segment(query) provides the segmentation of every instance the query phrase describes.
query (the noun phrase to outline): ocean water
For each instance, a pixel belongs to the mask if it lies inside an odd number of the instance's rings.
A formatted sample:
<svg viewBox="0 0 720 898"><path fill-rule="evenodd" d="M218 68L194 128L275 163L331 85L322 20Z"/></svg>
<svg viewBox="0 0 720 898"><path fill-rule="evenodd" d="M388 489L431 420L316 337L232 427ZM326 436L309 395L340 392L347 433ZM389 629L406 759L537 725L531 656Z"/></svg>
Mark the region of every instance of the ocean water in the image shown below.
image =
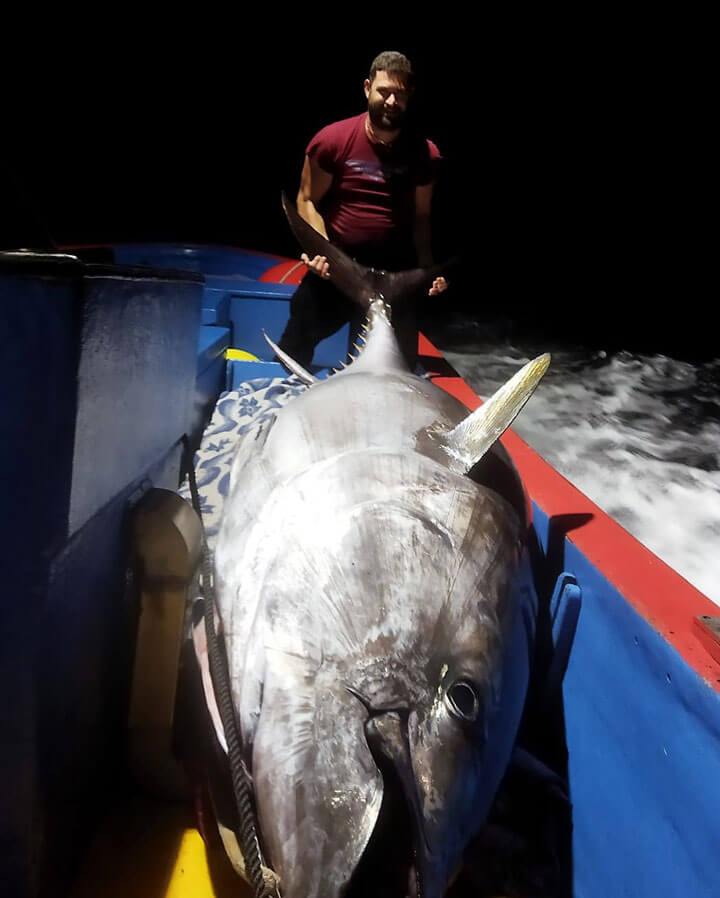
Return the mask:
<svg viewBox="0 0 720 898"><path fill-rule="evenodd" d="M462 342L455 336L451 341L435 340L445 356L481 398L486 398L526 361L542 352L552 351L552 364L536 392L513 424L514 431L580 490L693 585L720 606L720 359L695 364L663 355L594 351L566 346L554 347L524 340Z"/></svg>

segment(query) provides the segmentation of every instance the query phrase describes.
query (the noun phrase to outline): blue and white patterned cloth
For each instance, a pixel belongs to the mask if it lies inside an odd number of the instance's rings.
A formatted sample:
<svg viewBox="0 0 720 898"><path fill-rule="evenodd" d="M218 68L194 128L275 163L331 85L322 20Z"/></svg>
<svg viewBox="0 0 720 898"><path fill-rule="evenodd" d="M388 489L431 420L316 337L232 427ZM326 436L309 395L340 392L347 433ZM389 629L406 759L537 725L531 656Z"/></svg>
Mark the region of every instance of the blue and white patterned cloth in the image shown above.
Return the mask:
<svg viewBox="0 0 720 898"><path fill-rule="evenodd" d="M207 426L194 460L197 483L208 546L212 554L220 524L223 505L229 489L230 472L235 450L240 440L260 422L274 416L290 400L308 388L297 378L293 376L286 378L258 378L242 383L237 390L221 393L211 420ZM192 503L187 478L178 491L185 500Z"/></svg>

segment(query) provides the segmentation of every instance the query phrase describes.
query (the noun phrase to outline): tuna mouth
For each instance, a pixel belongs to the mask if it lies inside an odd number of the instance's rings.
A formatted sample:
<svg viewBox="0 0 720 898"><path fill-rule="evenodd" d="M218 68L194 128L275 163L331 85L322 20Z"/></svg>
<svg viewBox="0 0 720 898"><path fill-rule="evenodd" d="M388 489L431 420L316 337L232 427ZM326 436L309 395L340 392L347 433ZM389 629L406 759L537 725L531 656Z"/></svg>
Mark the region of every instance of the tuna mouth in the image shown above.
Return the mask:
<svg viewBox="0 0 720 898"><path fill-rule="evenodd" d="M346 889L343 893L344 898L422 898L423 892L417 869L413 833L413 824L411 816L399 777L391 763L381 757L374 757L383 778L383 798L378 818L370 840Z"/></svg>

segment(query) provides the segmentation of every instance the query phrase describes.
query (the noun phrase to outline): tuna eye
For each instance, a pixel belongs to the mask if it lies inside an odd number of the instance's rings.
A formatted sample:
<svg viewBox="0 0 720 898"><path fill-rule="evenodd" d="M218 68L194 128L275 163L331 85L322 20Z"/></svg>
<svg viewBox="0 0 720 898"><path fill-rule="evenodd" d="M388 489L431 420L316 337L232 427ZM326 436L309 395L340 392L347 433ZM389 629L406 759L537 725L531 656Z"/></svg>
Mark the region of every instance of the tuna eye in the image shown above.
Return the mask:
<svg viewBox="0 0 720 898"><path fill-rule="evenodd" d="M473 722L477 719L480 707L480 702L474 685L470 682L466 680L456 680L448 689L446 695L451 713L462 721L469 722Z"/></svg>

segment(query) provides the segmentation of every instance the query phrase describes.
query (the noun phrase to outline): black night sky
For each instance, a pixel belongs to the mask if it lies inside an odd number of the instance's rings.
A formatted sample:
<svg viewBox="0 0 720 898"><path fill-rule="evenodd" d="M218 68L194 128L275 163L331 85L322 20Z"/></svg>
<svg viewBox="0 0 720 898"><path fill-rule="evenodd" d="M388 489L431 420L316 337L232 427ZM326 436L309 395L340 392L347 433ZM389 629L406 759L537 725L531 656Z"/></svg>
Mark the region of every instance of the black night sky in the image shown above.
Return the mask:
<svg viewBox="0 0 720 898"><path fill-rule="evenodd" d="M323 124L364 110L362 83L373 55L383 49L400 49L413 60L419 78L414 114L446 158L445 172L437 187L434 224L436 258L460 255L461 262L440 316L504 316L561 337L637 349L702 355L714 351L703 323L712 295L701 274L708 239L689 204L699 185L703 139L679 78L685 64L666 34L661 42L640 24L609 20L555 24L509 21L502 22L454 23L437 31L429 23L424 40L409 39L407 32L369 29L351 37L321 38L311 30L263 38L257 30L218 22L214 31L195 33L189 20L181 35L134 32L131 43L89 35L76 50L64 44L38 50L20 73L40 72L39 88L17 92L6 106L0 247L42 246L154 239L226 243L293 256L298 252L280 210L280 190L295 194L306 142Z"/></svg>

